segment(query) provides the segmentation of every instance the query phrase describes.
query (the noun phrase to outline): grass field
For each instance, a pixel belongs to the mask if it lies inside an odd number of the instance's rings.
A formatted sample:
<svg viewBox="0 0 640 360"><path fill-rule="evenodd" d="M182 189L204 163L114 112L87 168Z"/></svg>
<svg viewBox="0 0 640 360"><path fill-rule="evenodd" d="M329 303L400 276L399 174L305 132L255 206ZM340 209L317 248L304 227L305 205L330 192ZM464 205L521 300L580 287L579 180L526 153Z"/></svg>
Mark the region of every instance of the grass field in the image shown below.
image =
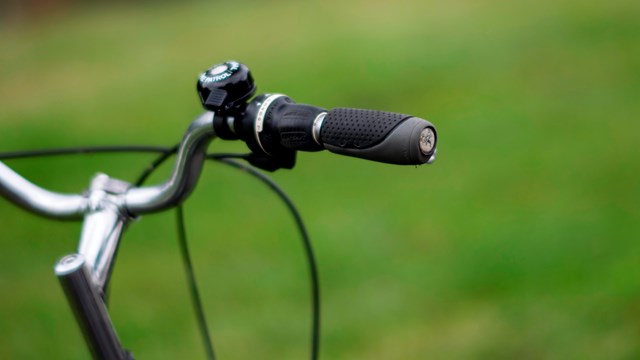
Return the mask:
<svg viewBox="0 0 640 360"><path fill-rule="evenodd" d="M0 22L0 151L81 145L132 144L170 145L178 141L190 120L202 111L195 90L196 75L213 63L235 58L249 65L261 92L283 92L300 102L327 107L347 106L410 113L430 120L439 128L439 159L433 166L396 167L323 153L299 154L297 168L272 175L299 205L314 241L323 285L323 359L631 359L640 357L640 156L638 144L640 104L640 4L636 1L585 2L575 1L412 1L238 2L95 6L59 13L36 22ZM235 170L210 163L185 208L191 248L219 359L299 359L307 357L310 314L306 266L295 228L283 205L263 185ZM83 359L89 356L51 268L58 257L75 250L80 224L42 220L0 200L0 359ZM174 235L173 213L147 216L132 225L122 244L112 286L111 312L123 343L140 359L203 358ZM144 155L94 156L7 161L9 165L36 183L58 191L78 192L98 170L131 181L152 158ZM245 151L243 144L215 141L211 151ZM169 169L162 169L152 180L161 181Z"/></svg>

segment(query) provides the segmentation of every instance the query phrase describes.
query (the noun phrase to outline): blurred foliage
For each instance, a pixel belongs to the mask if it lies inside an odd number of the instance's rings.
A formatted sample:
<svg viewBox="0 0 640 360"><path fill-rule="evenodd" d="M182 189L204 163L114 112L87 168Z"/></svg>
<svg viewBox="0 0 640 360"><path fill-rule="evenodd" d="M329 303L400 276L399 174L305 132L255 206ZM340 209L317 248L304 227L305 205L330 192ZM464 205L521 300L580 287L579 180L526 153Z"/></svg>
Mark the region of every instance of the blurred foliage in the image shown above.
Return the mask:
<svg viewBox="0 0 640 360"><path fill-rule="evenodd" d="M261 92L284 92L298 101L327 107L348 106L410 113L430 119L440 130L439 159L432 167L395 167L322 153L299 154L297 169L272 175L298 203L315 241L323 288L323 359L503 358L618 359L640 358L640 202L638 124L640 84L640 4L636 1L406 1L376 1L167 3L138 5L122 3L74 7L33 20L0 22L0 151L94 144L174 144L200 108L194 89L198 72L215 63L234 58L249 65ZM309 304L306 269L297 234L283 206L262 185L234 170L211 163L185 208L191 244L217 351L220 359L301 359L308 353ZM80 225L38 219L1 200L0 272L0 359L85 358L89 356L51 269L56 258L75 250ZM133 224L123 241L113 281L111 312L123 342L139 358L203 358L176 246L172 213L148 216ZM97 170L132 181L151 159L144 155L83 156L6 162L30 180L57 191L79 192ZM215 142L212 151L245 151L243 144ZM162 181L166 167L153 180Z"/></svg>

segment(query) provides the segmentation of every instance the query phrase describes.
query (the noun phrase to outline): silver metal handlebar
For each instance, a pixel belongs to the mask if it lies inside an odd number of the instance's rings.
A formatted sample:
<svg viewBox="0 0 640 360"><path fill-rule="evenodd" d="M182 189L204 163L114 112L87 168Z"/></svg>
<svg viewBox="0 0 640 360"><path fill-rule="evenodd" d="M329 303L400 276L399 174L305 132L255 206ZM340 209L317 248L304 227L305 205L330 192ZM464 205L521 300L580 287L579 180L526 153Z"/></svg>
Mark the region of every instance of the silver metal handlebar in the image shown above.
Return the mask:
<svg viewBox="0 0 640 360"><path fill-rule="evenodd" d="M138 215L160 211L179 204L188 196L195 187L204 163L208 145L214 137L213 122L214 112L206 112L194 120L186 132L181 142L172 174L166 182L160 185L148 187L132 188L124 194L124 207L130 214Z"/></svg>
<svg viewBox="0 0 640 360"><path fill-rule="evenodd" d="M215 136L213 128L214 112L205 112L193 121L187 130L180 144L175 164L172 173L167 181L160 185L136 188L132 187L117 196L116 204L131 215L139 215L160 211L179 204L188 196L195 187L205 160L206 150L210 142ZM28 181L0 161L0 194L17 205L33 213L50 218L80 220L87 214L95 210L96 204L92 204L89 193L82 194L61 194L44 189Z"/></svg>
<svg viewBox="0 0 640 360"><path fill-rule="evenodd" d="M0 161L0 193L15 204L29 211L46 217L62 219L73 219L77 220L81 219L88 207L88 199L82 195L70 194L64 194L52 192L39 187L26 180Z"/></svg>

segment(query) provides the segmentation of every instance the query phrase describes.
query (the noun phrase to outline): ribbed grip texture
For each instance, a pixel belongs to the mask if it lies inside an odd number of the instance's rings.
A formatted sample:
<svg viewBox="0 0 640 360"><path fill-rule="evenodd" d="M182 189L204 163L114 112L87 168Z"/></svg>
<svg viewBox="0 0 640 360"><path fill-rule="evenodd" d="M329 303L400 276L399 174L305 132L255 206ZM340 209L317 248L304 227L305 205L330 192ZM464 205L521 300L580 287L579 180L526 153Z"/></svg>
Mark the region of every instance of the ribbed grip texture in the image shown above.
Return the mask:
<svg viewBox="0 0 640 360"><path fill-rule="evenodd" d="M352 148L361 149L370 147L384 140L387 135L402 121L410 117L409 115L381 111L345 108L335 108L328 112L323 122L320 136L323 143L344 148Z"/></svg>

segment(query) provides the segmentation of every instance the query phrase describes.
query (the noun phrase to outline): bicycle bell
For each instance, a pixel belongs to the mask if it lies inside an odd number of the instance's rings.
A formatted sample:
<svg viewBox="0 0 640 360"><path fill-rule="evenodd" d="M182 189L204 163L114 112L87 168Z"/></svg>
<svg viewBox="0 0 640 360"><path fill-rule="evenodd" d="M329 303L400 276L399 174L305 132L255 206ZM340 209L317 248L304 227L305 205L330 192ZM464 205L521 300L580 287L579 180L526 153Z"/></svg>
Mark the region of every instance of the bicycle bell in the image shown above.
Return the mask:
<svg viewBox="0 0 640 360"><path fill-rule="evenodd" d="M248 67L235 61L226 61L226 62L212 66L199 77L197 84L197 90L203 106L207 109L219 114L231 111L241 105L255 93L256 87Z"/></svg>

